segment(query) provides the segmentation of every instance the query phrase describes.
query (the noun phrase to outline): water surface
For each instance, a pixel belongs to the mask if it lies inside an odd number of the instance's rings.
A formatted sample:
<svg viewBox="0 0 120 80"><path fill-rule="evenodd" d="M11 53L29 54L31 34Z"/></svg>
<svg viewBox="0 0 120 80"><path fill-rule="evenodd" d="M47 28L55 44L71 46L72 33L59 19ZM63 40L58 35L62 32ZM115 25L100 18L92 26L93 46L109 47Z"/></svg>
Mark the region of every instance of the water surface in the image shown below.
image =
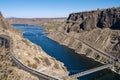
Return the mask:
<svg viewBox="0 0 120 80"><path fill-rule="evenodd" d="M74 52L75 51L64 46L60 45L56 42L48 38L43 29L37 26L23 25L25 24L21 25L19 24L15 24L13 25L16 29L21 30L24 32L23 35L23 37L28 39L32 42L42 47L42 48L45 52L51 56L56 58L58 60L64 63L70 73L70 75L76 73L90 69L101 65L103 65L99 63L94 61L94 60L87 58L83 55L80 55ZM107 69L104 70L90 74L79 78L79 80L120 80L120 76L113 72Z"/></svg>

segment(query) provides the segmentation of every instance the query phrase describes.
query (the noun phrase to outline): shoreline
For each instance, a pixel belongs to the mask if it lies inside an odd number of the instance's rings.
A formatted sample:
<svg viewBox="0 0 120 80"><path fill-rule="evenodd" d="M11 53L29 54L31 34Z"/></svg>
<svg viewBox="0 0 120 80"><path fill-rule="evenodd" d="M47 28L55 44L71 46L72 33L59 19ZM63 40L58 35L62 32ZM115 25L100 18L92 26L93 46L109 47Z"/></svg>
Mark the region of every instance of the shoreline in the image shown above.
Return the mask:
<svg viewBox="0 0 120 80"><path fill-rule="evenodd" d="M93 59L95 61L100 63L101 64L105 64L105 63L94 58L94 56L90 56L85 54L86 53L78 52L74 49L71 47L67 46L63 44L62 44L51 37L50 37L49 33L51 32L45 30L42 26L34 25L26 24L24 25L33 26L37 26L41 28L45 31L46 36L56 42L60 45L66 46L66 47L71 49L74 50L75 53L81 55L83 55L87 58ZM110 70L120 75L120 73L117 73L113 68L109 68ZM21 24L19 25L23 25L25 24Z"/></svg>
<svg viewBox="0 0 120 80"><path fill-rule="evenodd" d="M76 54L83 55L87 58L89 58L95 61L100 63L101 64L105 64L105 63L95 58L94 56L90 55L86 55L86 53L78 52L74 49L71 47L70 47L63 43L60 43L60 42L56 40L48 34L48 36L47 34L48 38L52 39L52 40L57 42L59 44L67 47L75 51ZM116 72L114 69L116 68L114 66L110 68L106 68L114 72L119 75L120 75L120 72ZM97 54L96 53L96 55L97 55Z"/></svg>

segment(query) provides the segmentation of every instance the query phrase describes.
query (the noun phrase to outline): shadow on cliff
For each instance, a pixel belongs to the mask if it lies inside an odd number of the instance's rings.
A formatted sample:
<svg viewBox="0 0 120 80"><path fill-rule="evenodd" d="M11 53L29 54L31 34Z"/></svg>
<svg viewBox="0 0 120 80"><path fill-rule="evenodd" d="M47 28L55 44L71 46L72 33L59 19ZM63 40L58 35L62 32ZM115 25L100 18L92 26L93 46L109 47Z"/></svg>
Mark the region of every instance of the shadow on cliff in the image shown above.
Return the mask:
<svg viewBox="0 0 120 80"><path fill-rule="evenodd" d="M120 21L116 22L112 27L111 25L111 29L116 30L120 30Z"/></svg>
<svg viewBox="0 0 120 80"><path fill-rule="evenodd" d="M115 30L120 30L120 21L118 21L110 27L110 29ZM96 27L103 28L105 27L103 22L98 22L97 25L98 26Z"/></svg>

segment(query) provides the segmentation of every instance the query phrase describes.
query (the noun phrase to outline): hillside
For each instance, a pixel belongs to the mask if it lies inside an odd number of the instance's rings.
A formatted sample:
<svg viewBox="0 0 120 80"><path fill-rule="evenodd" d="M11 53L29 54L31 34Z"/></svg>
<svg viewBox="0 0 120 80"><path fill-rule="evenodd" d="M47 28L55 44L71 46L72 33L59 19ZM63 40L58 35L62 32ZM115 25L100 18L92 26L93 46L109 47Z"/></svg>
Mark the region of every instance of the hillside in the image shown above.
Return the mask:
<svg viewBox="0 0 120 80"><path fill-rule="evenodd" d="M116 7L118 8L111 8L99 10L100 9L96 10L83 12L74 13L71 13L67 19L66 23L59 27L58 29L54 30L53 29L51 30L50 31L49 37L54 40L60 43L61 44L68 46L68 47L73 49L79 54L83 54L87 56L88 57L93 58L93 59L105 64L108 63L110 63L110 60L105 57L106 56L101 55L94 49L92 48L95 48L106 53L107 53L107 55L113 56L118 59L120 58L120 53L119 55L120 47L119 45L120 41L120 7ZM118 73L120 72L120 62L117 62L115 66L111 69L114 71ZM92 46L87 46L90 45Z"/></svg>
<svg viewBox="0 0 120 80"><path fill-rule="evenodd" d="M49 32L50 29L58 28L60 26L65 22L67 18L66 17L54 18L14 18L10 17L12 18L6 18L7 21L11 24L21 24L34 25L42 27L46 32Z"/></svg>
<svg viewBox="0 0 120 80"><path fill-rule="evenodd" d="M12 18L6 18L7 21L11 24L22 24L35 25L44 25L48 23L61 23L65 21L67 19L65 17L57 18L14 18L10 17Z"/></svg>
<svg viewBox="0 0 120 80"><path fill-rule="evenodd" d="M12 40L12 48L13 52L11 53L15 53L15 55L19 56L19 58L22 62L23 63L28 66L35 69L46 73L50 75L52 75L58 77L62 79L69 80L71 79L68 75L69 72L67 70L63 63L62 63L58 61L54 58L46 54L41 48L41 47L38 46L29 41L29 40L22 38L22 32L14 29L4 18L0 12L0 34L3 34L9 36ZM3 72L2 76L0 73L0 80L1 80L2 77L2 80L12 80L10 79L15 80L39 80L38 78L31 74L26 71L25 71L18 67L13 65L14 63L11 58L10 55L11 52L7 52L5 48L3 50L1 47L0 52L0 70L2 74ZM40 79L41 80L42 76ZM9 66L6 66L7 65ZM7 71L4 71L5 70Z"/></svg>

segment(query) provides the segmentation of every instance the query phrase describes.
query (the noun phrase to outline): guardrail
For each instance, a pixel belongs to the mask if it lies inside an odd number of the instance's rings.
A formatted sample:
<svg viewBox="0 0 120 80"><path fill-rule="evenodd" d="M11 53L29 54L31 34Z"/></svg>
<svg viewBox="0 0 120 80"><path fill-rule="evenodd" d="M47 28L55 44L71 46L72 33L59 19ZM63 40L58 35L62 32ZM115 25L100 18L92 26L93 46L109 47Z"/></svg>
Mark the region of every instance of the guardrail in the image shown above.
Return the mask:
<svg viewBox="0 0 120 80"><path fill-rule="evenodd" d="M61 79L56 77L48 74L47 73L38 71L32 68L25 65L24 64L21 60L19 60L17 56L15 54L11 53L11 58L12 56L13 62L14 60L17 64L18 65L23 69L29 72L38 76L40 76L47 79L52 80L63 80Z"/></svg>

